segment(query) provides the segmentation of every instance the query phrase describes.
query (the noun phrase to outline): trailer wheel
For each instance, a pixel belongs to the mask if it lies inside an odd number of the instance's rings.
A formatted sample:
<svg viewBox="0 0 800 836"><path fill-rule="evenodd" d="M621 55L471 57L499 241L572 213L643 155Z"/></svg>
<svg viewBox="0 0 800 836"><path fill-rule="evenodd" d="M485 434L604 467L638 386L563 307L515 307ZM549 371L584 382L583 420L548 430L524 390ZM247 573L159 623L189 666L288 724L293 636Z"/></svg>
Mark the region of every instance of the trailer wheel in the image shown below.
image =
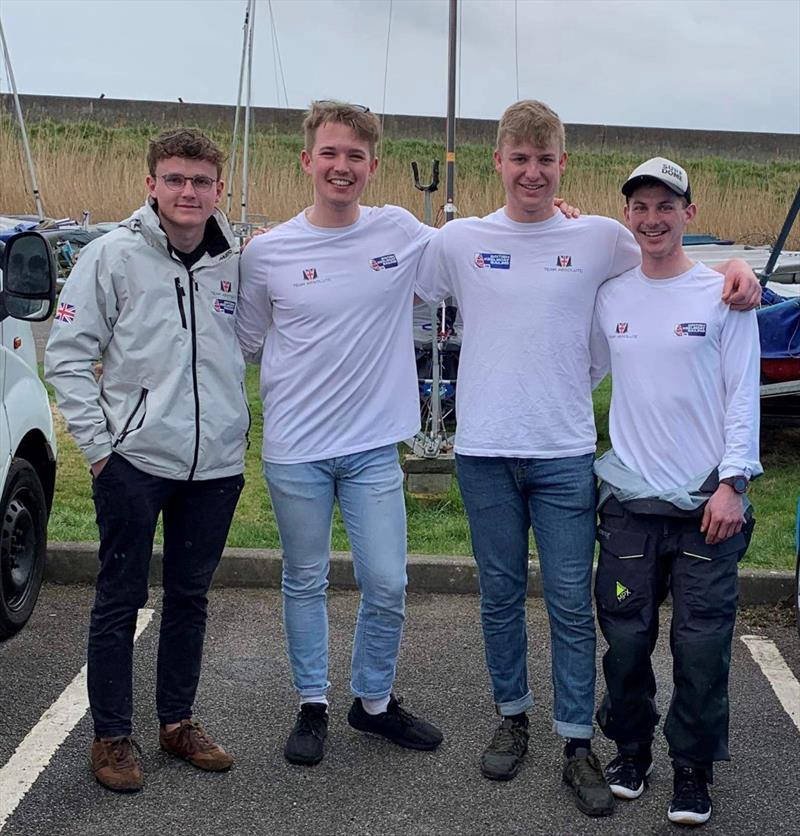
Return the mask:
<svg viewBox="0 0 800 836"><path fill-rule="evenodd" d="M42 581L46 555L47 508L45 496L39 478L31 465L23 459L16 458L11 463L0 507L2 514L0 521L0 640L8 638L21 629L30 617L38 597Z"/></svg>

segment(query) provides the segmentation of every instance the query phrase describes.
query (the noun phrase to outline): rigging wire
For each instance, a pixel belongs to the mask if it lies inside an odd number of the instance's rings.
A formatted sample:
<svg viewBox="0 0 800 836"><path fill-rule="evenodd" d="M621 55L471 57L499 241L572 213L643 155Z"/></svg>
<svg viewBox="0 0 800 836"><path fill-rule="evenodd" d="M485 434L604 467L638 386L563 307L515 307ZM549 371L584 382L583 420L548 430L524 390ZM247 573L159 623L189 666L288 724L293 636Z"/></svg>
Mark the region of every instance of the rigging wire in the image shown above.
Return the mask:
<svg viewBox="0 0 800 836"><path fill-rule="evenodd" d="M514 36L515 48L514 52L515 56L515 67L516 89L516 100L520 101L519 69L519 50L518 27L518 0L514 0Z"/></svg>
<svg viewBox="0 0 800 836"><path fill-rule="evenodd" d="M382 155L382 150L384 138L384 128L386 109L388 78L389 57L393 6L393 0L389 0L388 13L387 33L386 38L384 72L382 101L381 108L380 131L380 136L377 156L380 161ZM378 183L382 183L382 174L383 168L379 166L378 175Z"/></svg>
<svg viewBox="0 0 800 836"><path fill-rule="evenodd" d="M285 106L289 107L288 97L284 72L282 64L277 28L277 24L275 18L272 5L272 0L268 0L268 4L272 33L274 48L274 53L277 57L277 62L283 91ZM276 79L276 88L277 86L277 77Z"/></svg>

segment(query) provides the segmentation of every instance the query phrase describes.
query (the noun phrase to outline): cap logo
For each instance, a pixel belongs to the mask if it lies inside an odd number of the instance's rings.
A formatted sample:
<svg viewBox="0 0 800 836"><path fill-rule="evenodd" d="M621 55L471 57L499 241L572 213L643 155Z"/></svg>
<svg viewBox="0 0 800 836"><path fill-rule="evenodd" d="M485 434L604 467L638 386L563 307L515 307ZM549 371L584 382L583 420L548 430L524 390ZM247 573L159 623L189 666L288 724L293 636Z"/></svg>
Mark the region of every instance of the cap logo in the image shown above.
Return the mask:
<svg viewBox="0 0 800 836"><path fill-rule="evenodd" d="M683 171L679 169L675 166L671 164L667 163L662 163L661 173L668 176L673 177L679 181L679 182L683 183Z"/></svg>

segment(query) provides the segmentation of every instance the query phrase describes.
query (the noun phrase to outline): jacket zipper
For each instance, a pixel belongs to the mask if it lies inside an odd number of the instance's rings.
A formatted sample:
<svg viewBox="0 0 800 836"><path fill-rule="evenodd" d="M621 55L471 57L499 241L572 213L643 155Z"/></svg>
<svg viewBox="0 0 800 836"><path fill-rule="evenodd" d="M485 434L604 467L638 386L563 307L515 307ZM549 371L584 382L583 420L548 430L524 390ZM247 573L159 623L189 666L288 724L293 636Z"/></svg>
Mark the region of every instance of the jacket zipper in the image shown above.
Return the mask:
<svg viewBox="0 0 800 836"><path fill-rule="evenodd" d="M139 409L145 401L148 393L147 389L143 388L135 406L128 417L122 431L114 442L112 447L117 447L125 438L129 433L140 429L144 421L146 413L146 408L143 412L139 422L136 427L129 429L131 422Z"/></svg>
<svg viewBox="0 0 800 836"><path fill-rule="evenodd" d="M180 315L182 326L185 330L187 328L187 324L183 299L185 295L185 291L181 285L180 278L176 276L175 279L175 285L178 307Z"/></svg>
<svg viewBox="0 0 800 836"><path fill-rule="evenodd" d="M193 479L197 466L199 454L200 430L200 408L197 369L197 345L195 299L195 292L197 288L193 272L187 270L189 277L189 295L191 323L192 367L192 374L195 408L195 448L193 460L189 475L189 480Z"/></svg>

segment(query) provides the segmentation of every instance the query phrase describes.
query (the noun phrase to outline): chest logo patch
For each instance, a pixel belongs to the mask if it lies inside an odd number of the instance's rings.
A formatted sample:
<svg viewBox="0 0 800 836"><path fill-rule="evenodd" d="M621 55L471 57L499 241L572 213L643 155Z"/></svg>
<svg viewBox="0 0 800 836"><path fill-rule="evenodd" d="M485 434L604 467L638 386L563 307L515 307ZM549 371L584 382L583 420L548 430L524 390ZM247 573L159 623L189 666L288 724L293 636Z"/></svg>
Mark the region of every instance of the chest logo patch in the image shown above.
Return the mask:
<svg viewBox="0 0 800 836"><path fill-rule="evenodd" d="M232 285L230 281L222 280L220 282L220 288L221 292L226 293L230 293L231 291Z"/></svg>
<svg viewBox="0 0 800 836"><path fill-rule="evenodd" d="M561 255L557 257L556 266L561 268L572 267L572 257L568 255Z"/></svg>
<svg viewBox="0 0 800 836"><path fill-rule="evenodd" d="M213 307L216 312L231 315L235 312L236 303L232 300L216 298Z"/></svg>
<svg viewBox="0 0 800 836"><path fill-rule="evenodd" d="M616 326L616 334L623 334L627 333L628 329L628 322L619 322Z"/></svg>
<svg viewBox="0 0 800 836"><path fill-rule="evenodd" d="M316 268L311 267L303 270L303 278L307 281L311 281L317 278L318 274Z"/></svg>
<svg viewBox="0 0 800 836"><path fill-rule="evenodd" d="M690 322L686 323L679 323L674 326L674 334L677 336L691 336L702 337L706 336L707 324L703 322Z"/></svg>
<svg viewBox="0 0 800 836"><path fill-rule="evenodd" d="M398 266L398 261L395 254L387 254L370 259L370 265L373 271L377 271L394 268Z"/></svg>
<svg viewBox="0 0 800 836"><path fill-rule="evenodd" d="M474 257L474 263L478 268L501 269L510 270L511 260L511 254L497 253L477 252Z"/></svg>

